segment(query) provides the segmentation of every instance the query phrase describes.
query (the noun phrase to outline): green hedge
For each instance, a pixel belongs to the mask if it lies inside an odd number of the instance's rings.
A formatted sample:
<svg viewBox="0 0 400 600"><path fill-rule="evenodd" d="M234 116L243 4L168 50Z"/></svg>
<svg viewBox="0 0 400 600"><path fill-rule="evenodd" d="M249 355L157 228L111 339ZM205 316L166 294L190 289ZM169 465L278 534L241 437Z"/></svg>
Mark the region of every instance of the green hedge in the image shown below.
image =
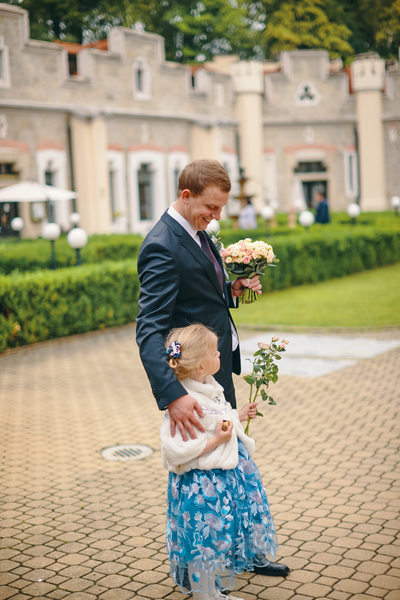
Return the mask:
<svg viewBox="0 0 400 600"><path fill-rule="evenodd" d="M400 260L400 233L396 231L372 230L351 228L347 231L324 230L310 231L300 235L286 236L271 236L251 234L252 239L263 239L273 245L274 250L280 261L275 268L267 268L266 274L263 278L263 286L265 290L281 289L294 286L321 281L397 262ZM243 238L243 232L236 231L236 236L231 236L228 232L221 235L221 241L226 245L232 241L236 241Z"/></svg>
<svg viewBox="0 0 400 600"><path fill-rule="evenodd" d="M400 216L387 211L376 213L362 213L357 221L357 225L353 226L346 213L332 213L332 223L322 226L314 225L308 232L298 225L294 228L287 227L287 215L277 215L278 227L267 231L265 223L259 218L259 227L251 231L246 231L229 228L229 222L221 222L222 228L221 238L225 245L248 236L254 239L267 239L274 245L283 238L293 241L303 238L308 240L315 239L327 239L333 234L345 239L349 236L358 235L362 232L368 235L377 235L381 232L400 232ZM19 241L14 238L0 243L0 273L7 274L17 271L22 272L40 270L49 268L50 258L50 245L47 240L41 239L23 240ZM136 258L143 238L137 234L90 235L88 243L81 251L82 260L83 264L97 263L106 260L116 261ZM65 235L55 242L56 254L56 261L59 268L75 265L76 258L75 251L70 248Z"/></svg>
<svg viewBox="0 0 400 600"><path fill-rule="evenodd" d="M267 239L272 243L277 238L283 237L294 238L305 236L309 239L312 237L320 238L334 234L340 236L357 235L361 232L368 234L374 234L382 231L396 233L400 233L400 215L386 212L370 213L362 213L354 225L346 213L340 212L331 214L332 219L331 223L323 225L315 224L307 230L298 224L291 228L287 226L287 220L286 215L277 215L278 227L268 227L259 216L257 229L251 230L242 230L232 227L230 221L222 222L221 232L219 236L225 245L247 237L254 239Z"/></svg>
<svg viewBox="0 0 400 600"><path fill-rule="evenodd" d="M0 274L7 274L17 271L22 272L40 270L49 268L50 260L50 242L44 239L34 239L30 240L11 240L0 243ZM137 257L138 251L143 240L142 236L135 234L113 234L109 235L96 235L90 236L88 243L81 251L82 264L98 263L107 260L118 260L133 259ZM56 258L57 267L64 267L76 265L76 252L68 245L66 236L62 236L55 242Z"/></svg>
<svg viewBox="0 0 400 600"><path fill-rule="evenodd" d="M357 220L355 226L348 215L345 211L331 213L331 222L324 225L315 224L310 228L310 232L315 232L322 228L325 231L339 231L345 229L361 229L366 227L378 229L390 229L396 231L400 231L400 215L390 211L372 212L361 213ZM288 227L288 214L278 213L275 218L277 226L269 228L269 235L273 236L278 235L295 235L304 232L304 228L297 222L294 227ZM233 220L229 219L221 222L223 233L243 236L251 232L250 237L256 237L256 235L265 235L267 225L263 217L257 216L258 227L250 232L248 231L235 229Z"/></svg>
<svg viewBox="0 0 400 600"><path fill-rule="evenodd" d="M36 271L35 273L0 276L0 350L45 340L133 322L137 314L139 286L135 261L123 261L119 262L105 262L99 265L90 265L54 271Z"/></svg>
<svg viewBox="0 0 400 600"><path fill-rule="evenodd" d="M134 321L137 309L139 287L135 260L124 260L62 269L22 273L0 276L0 350L44 340L126 323ZM321 228L295 235L269 236L251 233L252 239L265 239L271 242L280 261L276 268L268 268L263 280L264 290L282 289L293 286L320 281L400 261L400 232L393 230L351 227L338 230ZM235 238L232 233L226 232L221 236L225 244L246 237L246 233L235 230Z"/></svg>

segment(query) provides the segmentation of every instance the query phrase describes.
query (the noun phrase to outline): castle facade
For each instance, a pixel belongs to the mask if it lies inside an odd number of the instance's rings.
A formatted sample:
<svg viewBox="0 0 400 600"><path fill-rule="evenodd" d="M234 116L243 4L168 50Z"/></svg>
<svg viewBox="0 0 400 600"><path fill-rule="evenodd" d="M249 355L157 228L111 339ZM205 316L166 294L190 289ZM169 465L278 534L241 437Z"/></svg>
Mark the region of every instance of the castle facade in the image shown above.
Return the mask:
<svg viewBox="0 0 400 600"><path fill-rule="evenodd" d="M277 61L241 61L233 56L222 56L197 67L165 61L163 38L157 35L119 28L111 29L107 40L88 46L30 40L28 12L12 5L0 4L0 187L29 179L77 191L76 203L57 202L50 212L47 206L22 202L12 206L0 202L1 234L8 233L10 220L16 213L24 218L24 236L36 236L47 219L54 219L65 229L69 229L69 214L73 209L81 214L81 225L89 233L114 232L137 232L145 234L174 199L178 174L185 164L197 158L213 158L223 162L234 184L227 212L237 214L239 166L247 178L246 190L259 212L266 203L282 213L301 203L311 206L317 189L323 189L331 210L345 210L349 203L358 201L363 211L389 210L391 196L400 194L400 74L398 62L388 65L375 54L358 56L349 69L337 61L330 61L327 52L310 50L283 52Z"/></svg>

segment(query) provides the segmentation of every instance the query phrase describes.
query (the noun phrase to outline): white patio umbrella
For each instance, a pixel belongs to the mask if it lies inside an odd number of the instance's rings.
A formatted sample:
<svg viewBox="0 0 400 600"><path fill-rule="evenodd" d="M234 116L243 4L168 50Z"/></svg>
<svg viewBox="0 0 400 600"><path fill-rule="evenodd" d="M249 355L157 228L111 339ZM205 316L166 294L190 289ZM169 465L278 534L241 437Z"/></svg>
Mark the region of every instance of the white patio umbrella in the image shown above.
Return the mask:
<svg viewBox="0 0 400 600"><path fill-rule="evenodd" d="M77 197L76 192L48 185L43 184L33 181L24 181L19 183L0 189L0 202L36 202L51 201L49 202L70 200Z"/></svg>

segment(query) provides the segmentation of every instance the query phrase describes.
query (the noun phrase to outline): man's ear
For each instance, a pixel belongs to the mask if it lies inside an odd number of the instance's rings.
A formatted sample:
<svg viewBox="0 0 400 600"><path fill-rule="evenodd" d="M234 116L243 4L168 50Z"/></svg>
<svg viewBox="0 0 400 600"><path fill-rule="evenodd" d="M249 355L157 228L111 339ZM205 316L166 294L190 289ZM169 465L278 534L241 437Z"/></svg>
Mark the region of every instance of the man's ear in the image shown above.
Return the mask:
<svg viewBox="0 0 400 600"><path fill-rule="evenodd" d="M191 196L192 195L190 190L186 188L182 191L181 196L182 200L186 203L188 202Z"/></svg>

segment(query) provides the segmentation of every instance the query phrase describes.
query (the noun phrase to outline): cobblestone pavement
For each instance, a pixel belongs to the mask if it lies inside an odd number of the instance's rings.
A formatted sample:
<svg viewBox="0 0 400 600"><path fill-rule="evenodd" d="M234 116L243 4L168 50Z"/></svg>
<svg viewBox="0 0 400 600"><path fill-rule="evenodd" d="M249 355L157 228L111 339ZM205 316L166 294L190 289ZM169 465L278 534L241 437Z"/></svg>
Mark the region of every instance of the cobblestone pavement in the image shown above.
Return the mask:
<svg viewBox="0 0 400 600"><path fill-rule="evenodd" d="M133 325L49 342L4 353L0 358L0 420L2 465L1 484L0 600L40 598L92 600L120 600L185 599L170 579L164 545L166 473L161 466L158 434L161 416L153 400L138 357ZM266 416L251 425L257 444L256 459L264 480L281 544L279 558L291 567L287 580L246 573L237 577L236 594L246 600L387 599L400 600L400 566L398 461L399 422L397 413L400 385L400 348L360 361L352 366L318 378L281 377L273 393L279 406L265 408ZM142 460L120 462L104 460L101 449L119 443L137 443L151 446L155 453ZM244 402L247 398L247 384L237 377L238 396ZM399 332L379 333L381 340L399 338Z"/></svg>

